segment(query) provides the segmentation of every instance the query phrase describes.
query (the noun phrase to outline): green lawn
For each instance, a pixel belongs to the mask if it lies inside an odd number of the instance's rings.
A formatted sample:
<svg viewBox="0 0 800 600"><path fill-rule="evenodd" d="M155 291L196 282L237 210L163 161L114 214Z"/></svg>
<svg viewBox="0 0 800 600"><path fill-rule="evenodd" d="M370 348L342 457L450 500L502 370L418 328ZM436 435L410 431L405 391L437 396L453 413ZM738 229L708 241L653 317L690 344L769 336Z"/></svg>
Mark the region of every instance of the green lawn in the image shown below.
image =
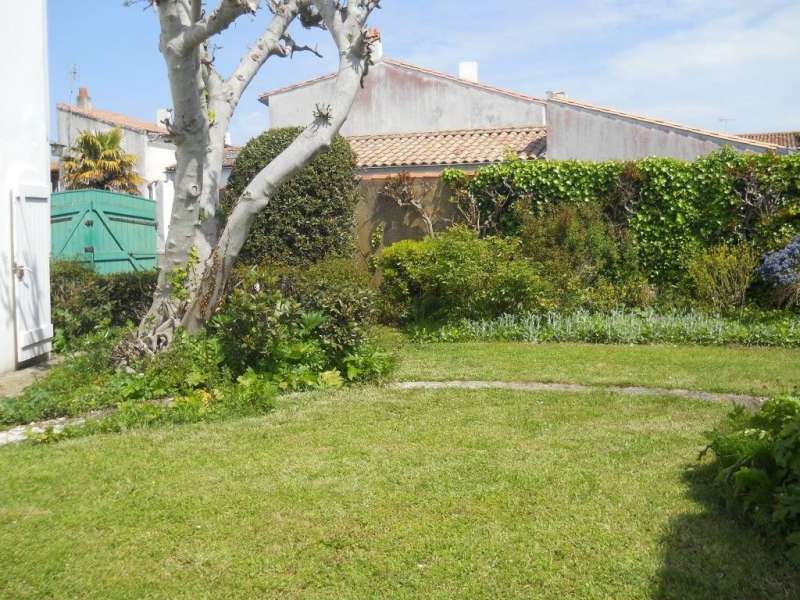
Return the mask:
<svg viewBox="0 0 800 600"><path fill-rule="evenodd" d="M396 391L372 387L286 398L275 412L263 418L78 439L51 446L0 448L0 598L364 598L723 599L800 598L800 577L748 529L719 511L706 484L692 473L703 432L724 415L724 406L687 400L625 397L609 394L537 394L503 391Z"/></svg>
<svg viewBox="0 0 800 600"><path fill-rule="evenodd" d="M532 344L509 342L407 345L402 350L403 357L398 378L402 380L455 380L464 379L557 382L602 385L634 385L767 395L793 392L800 393L800 349L652 345L647 346L594 345L590 344Z"/></svg>
<svg viewBox="0 0 800 600"><path fill-rule="evenodd" d="M576 394L446 390L404 391L371 386L282 397L277 410L265 417L74 439L50 446L17 445L0 449L0 598L361 598L714 599L800 599L800 574L750 528L721 510L696 458L704 443L703 432L717 425L728 409L723 405L673 398L628 397L606 392ZM506 343L411 345L392 337L386 341L401 348L400 380L470 379L622 384L768 394L800 387L800 350L650 346L537 345Z"/></svg>

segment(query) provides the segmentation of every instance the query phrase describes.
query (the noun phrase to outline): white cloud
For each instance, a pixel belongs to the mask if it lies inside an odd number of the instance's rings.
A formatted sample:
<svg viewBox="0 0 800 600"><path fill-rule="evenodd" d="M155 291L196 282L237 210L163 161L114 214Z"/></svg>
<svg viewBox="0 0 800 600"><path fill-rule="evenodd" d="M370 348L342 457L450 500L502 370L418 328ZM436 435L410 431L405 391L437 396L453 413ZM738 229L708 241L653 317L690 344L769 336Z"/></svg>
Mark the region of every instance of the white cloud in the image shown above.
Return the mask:
<svg viewBox="0 0 800 600"><path fill-rule="evenodd" d="M749 67L768 67L776 61L797 61L800 57L800 4L755 21L740 14L717 19L687 31L680 31L674 34L630 48L611 62L611 73L622 79L649 80L659 80L665 78L679 78L715 71L735 71L738 75Z"/></svg>

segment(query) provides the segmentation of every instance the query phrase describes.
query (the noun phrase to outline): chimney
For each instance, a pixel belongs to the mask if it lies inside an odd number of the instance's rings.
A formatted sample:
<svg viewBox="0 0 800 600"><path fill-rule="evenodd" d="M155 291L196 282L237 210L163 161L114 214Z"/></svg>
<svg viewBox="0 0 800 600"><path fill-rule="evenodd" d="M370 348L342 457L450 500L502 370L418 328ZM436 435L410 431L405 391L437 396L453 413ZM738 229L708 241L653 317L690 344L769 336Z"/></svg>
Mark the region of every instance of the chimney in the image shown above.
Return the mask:
<svg viewBox="0 0 800 600"><path fill-rule="evenodd" d="M459 79L475 83L479 82L478 73L478 63L473 61L463 62L459 63Z"/></svg>
<svg viewBox="0 0 800 600"><path fill-rule="evenodd" d="M160 126L165 127L165 121L170 120L170 111L165 108L158 108L156 112L156 124Z"/></svg>
<svg viewBox="0 0 800 600"><path fill-rule="evenodd" d="M548 100L549 99L558 98L567 98L567 95L565 91L553 91L549 90L546 92Z"/></svg>
<svg viewBox="0 0 800 600"><path fill-rule="evenodd" d="M376 63L383 59L384 53L381 34L379 28L372 28L367 31L366 36L366 41L370 44L371 52L371 59L373 63Z"/></svg>
<svg viewBox="0 0 800 600"><path fill-rule="evenodd" d="M88 88L84 87L80 87L77 102L78 107L83 109L90 110L92 109L91 99L88 92Z"/></svg>

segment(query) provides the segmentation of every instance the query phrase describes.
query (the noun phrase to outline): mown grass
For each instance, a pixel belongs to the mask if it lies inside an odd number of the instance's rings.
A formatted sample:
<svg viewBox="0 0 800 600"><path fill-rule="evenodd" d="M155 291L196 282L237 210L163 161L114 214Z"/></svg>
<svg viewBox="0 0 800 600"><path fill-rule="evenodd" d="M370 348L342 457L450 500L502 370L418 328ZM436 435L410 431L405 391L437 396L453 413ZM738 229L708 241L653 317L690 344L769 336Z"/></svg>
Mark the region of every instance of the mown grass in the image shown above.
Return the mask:
<svg viewBox="0 0 800 600"><path fill-rule="evenodd" d="M555 343L537 344L510 342L471 342L448 344L406 344L403 348L398 380L458 380L462 379L555 382L601 385L633 385L766 395L800 392L800 349L734 347L670 346L666 345L636 346Z"/></svg>
<svg viewBox="0 0 800 600"><path fill-rule="evenodd" d="M537 394L502 391L461 392L457 390L404 392L372 387L288 398L268 417L69 440L54 446L22 446L0 449L0 596L12 598L391 598L690 599L800 598L799 575L747 527L736 523L714 506L709 485L692 470L706 430L718 422L727 409L718 405L674 399L620 397L612 394Z"/></svg>

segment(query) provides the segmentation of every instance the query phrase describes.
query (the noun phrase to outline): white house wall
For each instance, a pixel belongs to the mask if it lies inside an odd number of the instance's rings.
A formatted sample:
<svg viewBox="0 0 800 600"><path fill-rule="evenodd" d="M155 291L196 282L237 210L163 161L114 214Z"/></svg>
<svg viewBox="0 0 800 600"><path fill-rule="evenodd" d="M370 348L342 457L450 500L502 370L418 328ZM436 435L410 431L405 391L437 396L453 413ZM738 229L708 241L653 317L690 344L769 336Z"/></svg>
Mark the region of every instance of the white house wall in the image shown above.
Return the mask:
<svg viewBox="0 0 800 600"><path fill-rule="evenodd" d="M545 117L543 103L487 89L386 62L380 62L371 69L364 88L359 91L353 108L341 131L346 136L386 133L398 133L543 125ZM329 104L334 84L332 78L269 96L270 127L304 126L311 122L316 104Z"/></svg>
<svg viewBox="0 0 800 600"><path fill-rule="evenodd" d="M547 141L547 158L551 160L575 159L580 160L632 160L653 156L692 160L729 146L739 151L766 152L766 147L733 141L721 135L717 136L710 133L701 133L678 127L654 123L646 120L610 113L602 110L558 101L548 101L547 106L548 136Z"/></svg>
<svg viewBox="0 0 800 600"><path fill-rule="evenodd" d="M14 313L14 291L11 217L14 192L29 186L50 188L49 169L49 108L47 76L47 61L46 0L27 0L23 2L0 2L0 57L0 79L3 83L4 93L0 94L0 194L0 372L12 370L16 365ZM36 278L37 285L41 285L39 306L41 319L50 322L48 257L50 250L48 237L33 249L41 269Z"/></svg>

